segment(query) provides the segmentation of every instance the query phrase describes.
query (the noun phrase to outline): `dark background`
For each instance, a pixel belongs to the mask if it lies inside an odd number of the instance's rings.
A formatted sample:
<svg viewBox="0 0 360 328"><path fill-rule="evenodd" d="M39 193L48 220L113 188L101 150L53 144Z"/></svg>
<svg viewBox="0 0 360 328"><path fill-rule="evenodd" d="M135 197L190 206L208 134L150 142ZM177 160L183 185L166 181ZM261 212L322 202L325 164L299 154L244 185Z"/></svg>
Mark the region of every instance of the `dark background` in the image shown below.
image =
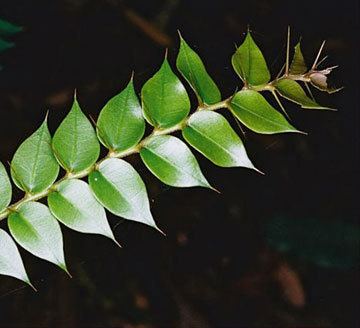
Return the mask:
<svg viewBox="0 0 360 328"><path fill-rule="evenodd" d="M330 55L325 64L341 66L333 73L332 82L346 89L333 95L315 93L319 102L337 108L338 112L302 110L291 104L285 103L294 125L310 134L261 136L247 130L244 138L250 158L267 175L263 176L245 169L220 169L196 154L204 173L221 194L198 188L186 189L169 188L153 178L136 156L129 159L147 182L153 214L160 228L168 234L166 238L150 228L109 216L116 237L124 247L120 250L104 237L80 234L63 227L67 262L73 278L69 278L54 266L21 251L30 277L38 289L37 293L12 278L0 277L0 327L311 327L359 327L359 297L358 262L359 258L358 193L359 162L358 35L359 13L357 1L264 1L221 0L119 1L115 0L19 1L0 1L0 17L24 27L24 31L11 38L17 46L0 55L1 70L0 75L0 160L5 163L10 160L18 145L41 124L46 111L50 111L50 128L53 133L69 109L75 87L83 110L95 118L105 102L123 88L134 69L136 90L159 68L166 47L170 48L170 61L174 64L177 47L177 28L201 56L225 97L233 93L239 82L229 63L235 44L240 44L249 24L255 39L262 49L273 74L277 73L284 60L286 28L291 24L293 45L302 35L304 57L311 63L323 39L327 39L325 53Z"/></svg>

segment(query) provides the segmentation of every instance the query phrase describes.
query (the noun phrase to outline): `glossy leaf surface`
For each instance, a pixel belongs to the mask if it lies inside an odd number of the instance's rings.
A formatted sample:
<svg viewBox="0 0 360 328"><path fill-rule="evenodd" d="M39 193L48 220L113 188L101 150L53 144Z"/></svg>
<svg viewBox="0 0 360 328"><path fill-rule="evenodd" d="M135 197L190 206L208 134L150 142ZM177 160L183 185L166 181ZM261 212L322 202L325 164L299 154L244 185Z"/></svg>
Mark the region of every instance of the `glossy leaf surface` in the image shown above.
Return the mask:
<svg viewBox="0 0 360 328"><path fill-rule="evenodd" d="M231 109L235 116L248 128L258 133L266 134L270 134L288 132L300 132L289 124L285 118L274 108L273 108L261 94L252 90L243 90L236 93L231 102Z"/></svg>
<svg viewBox="0 0 360 328"><path fill-rule="evenodd" d="M139 142L143 135L145 130L145 122L142 114L142 110L134 89L133 83L132 79L125 89L108 101L101 111L97 123L97 134L102 143L108 148L113 151L120 152L128 149L134 146Z"/></svg>
<svg viewBox="0 0 360 328"><path fill-rule="evenodd" d="M232 58L232 65L234 69L241 79L245 82L251 85L260 85L269 82L270 78L270 73L263 55L261 51L254 41L250 33L248 32L244 41L237 49Z"/></svg>
<svg viewBox="0 0 360 328"><path fill-rule="evenodd" d="M95 132L90 122L81 110L76 99L74 99L74 102L70 111L58 128L55 133L52 144L56 158L57 158L61 166L69 172L76 173L87 169L93 165L98 158L100 150L100 146Z"/></svg>
<svg viewBox="0 0 360 328"><path fill-rule="evenodd" d="M115 241L115 239L109 225L104 208L101 205L96 199L87 183L83 181L75 179L71 179L62 182L57 186L57 190L49 194L48 199L49 208L55 217L66 226L76 231L84 233L101 234Z"/></svg>
<svg viewBox="0 0 360 328"><path fill-rule="evenodd" d="M177 67L178 69L190 85L195 92L198 98L199 103L212 104L221 101L221 95L219 90L215 83L208 73L201 59L197 53L192 49L189 46L184 39L180 35L180 47L176 62Z"/></svg>
<svg viewBox="0 0 360 328"><path fill-rule="evenodd" d="M215 112L205 110L194 113L189 119L186 127L183 131L183 136L187 142L215 164L222 167L243 167L254 168L254 167L247 155L244 145L239 137L232 128L228 122L222 115Z"/></svg>
<svg viewBox="0 0 360 328"><path fill-rule="evenodd" d="M211 187L202 173L196 159L184 142L175 137L167 135L162 136L155 136L141 149L140 154L143 161L150 171L160 180L166 184L176 187L187 187L200 186L210 188Z"/></svg>
<svg viewBox="0 0 360 328"><path fill-rule="evenodd" d="M51 137L46 120L45 120L37 131L34 133L21 144L14 155L11 164L11 171L12 179L18 187L24 191L31 193L35 193L43 191L53 184L57 177L59 172L59 166L53 154L51 147Z"/></svg>
<svg viewBox="0 0 360 328"><path fill-rule="evenodd" d="M23 281L30 285L31 285L22 260L21 256L15 243L5 230L0 229L0 274L9 276L14 277Z"/></svg>
<svg viewBox="0 0 360 328"><path fill-rule="evenodd" d="M91 187L100 203L107 209L114 214L129 220L140 222L156 228L150 209L149 201L145 185L140 176L130 164L120 159L112 158L106 160L99 165L98 169L90 174L89 181Z"/></svg>
<svg viewBox="0 0 360 328"><path fill-rule="evenodd" d="M47 206L37 202L28 202L21 205L16 212L11 213L8 219L8 223L11 234L19 245L34 255L55 264L67 272L64 256L62 233L59 224L49 210Z"/></svg>
<svg viewBox="0 0 360 328"><path fill-rule="evenodd" d="M0 212L6 208L9 204L11 200L12 194L12 188L10 180L6 170L3 164L0 161Z"/></svg>
<svg viewBox="0 0 360 328"><path fill-rule="evenodd" d="M328 109L328 108L320 105L306 95L305 91L304 91L299 83L295 81L287 79L280 79L275 85L276 90L278 91L281 96L302 106L302 108L315 109Z"/></svg>
<svg viewBox="0 0 360 328"><path fill-rule="evenodd" d="M168 128L174 126L182 121L188 114L190 110L190 101L187 93L183 85L177 76L173 72L166 58L158 72L144 84L141 93L144 113L146 118L150 124L157 128Z"/></svg>

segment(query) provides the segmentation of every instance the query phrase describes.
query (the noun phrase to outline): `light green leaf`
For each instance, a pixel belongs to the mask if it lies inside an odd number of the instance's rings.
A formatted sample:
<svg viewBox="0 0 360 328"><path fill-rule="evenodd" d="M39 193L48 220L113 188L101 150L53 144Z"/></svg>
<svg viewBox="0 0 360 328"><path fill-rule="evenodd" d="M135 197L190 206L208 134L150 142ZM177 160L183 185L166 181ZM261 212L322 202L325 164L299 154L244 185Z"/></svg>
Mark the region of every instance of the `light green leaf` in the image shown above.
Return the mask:
<svg viewBox="0 0 360 328"><path fill-rule="evenodd" d="M149 201L145 185L140 176L130 164L120 159L112 158L104 161L100 164L96 171L92 172L89 177L89 183L96 197L103 206L115 215L131 220L146 224L158 229L151 214L150 209Z"/></svg>
<svg viewBox="0 0 360 328"><path fill-rule="evenodd" d="M145 122L142 113L141 107L135 92L132 79L131 80L125 89L107 102L100 113L97 123L97 134L101 142L109 149L116 152L124 151L136 145L141 139L145 130Z"/></svg>
<svg viewBox="0 0 360 328"><path fill-rule="evenodd" d="M322 106L318 104L313 100L307 96L305 92L300 85L300 84L293 80L287 79L281 79L276 82L275 87L281 96L289 100L298 104L303 108L314 109L329 109L329 108Z"/></svg>
<svg viewBox="0 0 360 328"><path fill-rule="evenodd" d="M300 132L286 121L286 120L276 109L272 107L260 93L252 90L244 90L237 92L231 101L231 110L236 117L248 128L258 133L267 134L290 132Z"/></svg>
<svg viewBox="0 0 360 328"><path fill-rule="evenodd" d="M141 158L150 171L159 179L166 184L176 187L187 187L200 186L210 188L212 188L203 175L196 159L184 142L175 137L167 135L153 136L143 147L140 152Z"/></svg>
<svg viewBox="0 0 360 328"><path fill-rule="evenodd" d="M11 173L14 183L21 189L29 193L37 193L43 191L53 184L57 177L59 172L59 166L53 154L51 147L51 136L48 129L47 120L45 120L37 131L34 133L21 144L17 150L11 162Z"/></svg>
<svg viewBox="0 0 360 328"><path fill-rule="evenodd" d="M73 173L77 173L87 169L93 165L98 158L100 151L100 146L95 132L90 122L81 110L75 97L71 110L57 129L54 136L52 145L56 157L63 168L69 172Z"/></svg>
<svg viewBox="0 0 360 328"><path fill-rule="evenodd" d="M255 169L248 157L244 146L241 140L224 117L220 114L210 111L202 110L191 115L183 132L183 136L187 142L215 164L222 167L245 167Z"/></svg>
<svg viewBox="0 0 360 328"><path fill-rule="evenodd" d="M250 85L259 85L268 83L270 79L270 73L263 55L261 51L256 44L251 36L250 32L248 32L244 41L240 47L238 47L236 51L232 57L232 65L234 69L239 76L242 80Z"/></svg>
<svg viewBox="0 0 360 328"><path fill-rule="evenodd" d="M142 89L141 94L144 115L150 124L157 128L168 128L174 126L184 120L190 110L190 101L187 93L183 85L176 75L173 72L166 58L165 58L161 67L155 75L146 82Z"/></svg>
<svg viewBox="0 0 360 328"><path fill-rule="evenodd" d="M70 179L62 182L57 186L56 191L50 193L48 197L48 205L53 215L61 222L68 227L78 232L104 235L117 243L111 230L107 220L105 210L96 199L87 183L83 181L75 179Z"/></svg>
<svg viewBox="0 0 360 328"><path fill-rule="evenodd" d="M12 188L10 180L5 168L3 164L0 161L0 212L4 210L10 203L12 195Z"/></svg>
<svg viewBox="0 0 360 328"><path fill-rule="evenodd" d="M180 34L180 47L176 62L177 68L193 89L198 97L199 103L212 104L221 101L221 95L219 90L212 78L208 74L204 65L201 59L195 51L189 47L189 46L185 41Z"/></svg>
<svg viewBox="0 0 360 328"><path fill-rule="evenodd" d="M293 59L290 66L289 73L295 75L299 75L303 74L308 70L301 50L301 46L300 42L298 42L295 47L294 50L295 50Z"/></svg>
<svg viewBox="0 0 360 328"><path fill-rule="evenodd" d="M21 280L25 282L34 288L31 284L25 269L19 252L14 241L12 239L4 230L0 229L0 274L9 276L14 277Z"/></svg>
<svg viewBox="0 0 360 328"><path fill-rule="evenodd" d="M28 202L21 205L16 212L11 213L8 218L8 224L11 234L19 245L34 255L55 264L68 273L66 266L64 257L62 233L59 224L50 212L47 206L37 202Z"/></svg>

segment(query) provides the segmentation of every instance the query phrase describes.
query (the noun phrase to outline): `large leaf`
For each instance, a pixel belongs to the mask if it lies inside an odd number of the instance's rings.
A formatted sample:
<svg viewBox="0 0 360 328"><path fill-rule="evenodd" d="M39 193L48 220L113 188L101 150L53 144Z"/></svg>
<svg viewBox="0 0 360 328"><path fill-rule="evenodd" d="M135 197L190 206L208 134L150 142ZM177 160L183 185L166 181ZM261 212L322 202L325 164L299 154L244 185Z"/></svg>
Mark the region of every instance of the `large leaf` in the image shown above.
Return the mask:
<svg viewBox="0 0 360 328"><path fill-rule="evenodd" d="M305 91L302 88L299 83L293 80L287 79L281 79L276 82L275 87L279 94L285 98L298 104L303 108L314 109L330 109L320 105L306 95Z"/></svg>
<svg viewBox="0 0 360 328"><path fill-rule="evenodd" d="M134 89L133 83L132 79L125 89L108 101L100 113L97 123L97 134L102 143L108 148L113 151L120 152L128 149L134 146L139 142L143 135L145 130L145 122L142 114L142 110Z"/></svg>
<svg viewBox="0 0 360 328"><path fill-rule="evenodd" d="M304 74L307 70L307 66L306 66L304 58L301 50L301 46L300 42L298 42L295 47L294 50L295 50L293 59L291 63L289 71L291 74L298 75Z"/></svg>
<svg viewBox="0 0 360 328"><path fill-rule="evenodd" d="M0 229L0 274L9 276L14 277L23 281L33 287L31 284L25 269L19 252L14 241L12 239L4 230Z"/></svg>
<svg viewBox="0 0 360 328"><path fill-rule="evenodd" d="M222 115L215 112L203 110L195 113L191 115L183 132L183 136L187 142L209 159L215 164L222 167L246 167L255 169L248 157L244 146L241 140L232 128L228 122Z"/></svg>
<svg viewBox="0 0 360 328"><path fill-rule="evenodd" d="M234 69L239 76L242 80L250 85L257 85L266 84L270 79L270 73L263 55L261 51L256 44L251 36L250 32L248 32L244 41L240 47L238 47L236 51L232 57L232 64Z"/></svg>
<svg viewBox="0 0 360 328"><path fill-rule="evenodd" d="M5 168L3 164L0 161L0 212L4 210L10 203L12 195L12 188L11 183Z"/></svg>
<svg viewBox="0 0 360 328"><path fill-rule="evenodd" d="M200 186L210 188L211 187L202 173L196 159L184 142L175 137L167 135L160 136L153 136L144 146L141 150L140 153L142 160L151 172L164 183L176 187L187 187Z"/></svg>
<svg viewBox="0 0 360 328"><path fill-rule="evenodd" d="M200 104L204 103L207 104L212 104L221 101L221 95L219 90L212 78L208 74L204 65L201 59L195 51L189 47L189 46L185 41L180 34L180 47L176 62L177 67L180 72L191 86L195 92L198 98Z"/></svg>
<svg viewBox="0 0 360 328"><path fill-rule="evenodd" d="M49 194L48 199L49 208L54 216L61 222L68 227L78 232L104 235L117 243L114 237L107 220L105 210L96 199L87 183L83 181L75 179L62 181L57 187L55 191Z"/></svg>
<svg viewBox="0 0 360 328"><path fill-rule="evenodd" d="M258 133L267 134L290 132L300 132L295 128L289 124L283 116L271 106L261 94L252 90L244 90L237 92L231 101L231 109L235 116L248 128Z"/></svg>
<svg viewBox="0 0 360 328"><path fill-rule="evenodd" d="M18 187L23 190L30 193L37 193L43 191L53 184L57 177L59 172L59 166L53 154L51 147L51 139L46 120L45 120L38 130L23 142L16 151L11 163L11 173L13 180Z"/></svg>
<svg viewBox="0 0 360 328"><path fill-rule="evenodd" d="M100 150L100 146L95 132L90 122L81 110L75 97L71 110L57 129L54 136L52 145L56 157L63 168L72 173L76 173L87 169L93 165L98 158Z"/></svg>
<svg viewBox="0 0 360 328"><path fill-rule="evenodd" d="M183 85L176 75L173 72L166 58L165 58L161 67L157 73L145 83L142 89L141 94L144 113L146 118L150 124L157 128L166 128L174 126L184 120L190 110L190 101L187 93Z"/></svg>
<svg viewBox="0 0 360 328"><path fill-rule="evenodd" d="M34 255L55 264L67 272L64 256L62 233L59 224L45 205L37 202L28 202L21 205L16 212L11 213L8 218L8 223L11 234L19 245Z"/></svg>
<svg viewBox="0 0 360 328"><path fill-rule="evenodd" d="M96 171L92 172L89 177L89 182L91 187L100 203L112 213L126 219L143 223L151 226L157 228L150 211L149 201L145 185L140 176L132 166L124 160L113 158L104 161L100 164Z"/></svg>

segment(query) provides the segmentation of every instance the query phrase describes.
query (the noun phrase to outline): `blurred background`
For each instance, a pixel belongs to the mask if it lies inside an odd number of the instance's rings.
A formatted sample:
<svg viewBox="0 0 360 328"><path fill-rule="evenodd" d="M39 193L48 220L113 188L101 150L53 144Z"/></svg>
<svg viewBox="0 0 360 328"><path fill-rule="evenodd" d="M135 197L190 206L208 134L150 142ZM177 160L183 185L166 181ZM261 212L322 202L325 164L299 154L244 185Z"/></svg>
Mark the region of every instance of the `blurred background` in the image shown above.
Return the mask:
<svg viewBox="0 0 360 328"><path fill-rule="evenodd" d="M174 65L178 44L177 29L200 55L225 97L232 94L240 82L231 67L230 59L236 44L240 44L249 25L255 39L263 51L274 76L284 63L286 28L291 24L293 45L301 36L305 60L311 64L323 39L327 40L324 54L329 54L326 65L341 65L331 76L334 85L346 87L341 92L331 95L314 92L319 103L337 108L338 112L303 110L287 102L286 107L295 125L309 135L285 135L261 136L246 130L243 137L251 160L267 175L263 176L246 169L220 169L196 154L204 173L221 194L200 188L184 189L169 188L154 178L136 156L129 158L147 183L153 213L159 227L168 234L164 237L149 227L108 216L122 250L104 237L76 233L64 227L65 252L72 279L51 264L40 260L21 250L31 280L38 289L37 293L13 278L0 277L0 327L196 327L359 327L359 203L358 196L359 160L359 54L358 45L359 9L357 0L330 1L240 0L154 0L77 0L51 1L1 0L0 18L15 24L1 29L0 56L0 160L5 163L10 160L18 145L39 126L48 110L51 132L55 130L70 108L75 87L83 111L95 118L106 101L125 87L133 69L138 93L145 81L152 76L162 62L165 47L169 48L170 61ZM228 116L234 128L238 129L233 119Z"/></svg>

